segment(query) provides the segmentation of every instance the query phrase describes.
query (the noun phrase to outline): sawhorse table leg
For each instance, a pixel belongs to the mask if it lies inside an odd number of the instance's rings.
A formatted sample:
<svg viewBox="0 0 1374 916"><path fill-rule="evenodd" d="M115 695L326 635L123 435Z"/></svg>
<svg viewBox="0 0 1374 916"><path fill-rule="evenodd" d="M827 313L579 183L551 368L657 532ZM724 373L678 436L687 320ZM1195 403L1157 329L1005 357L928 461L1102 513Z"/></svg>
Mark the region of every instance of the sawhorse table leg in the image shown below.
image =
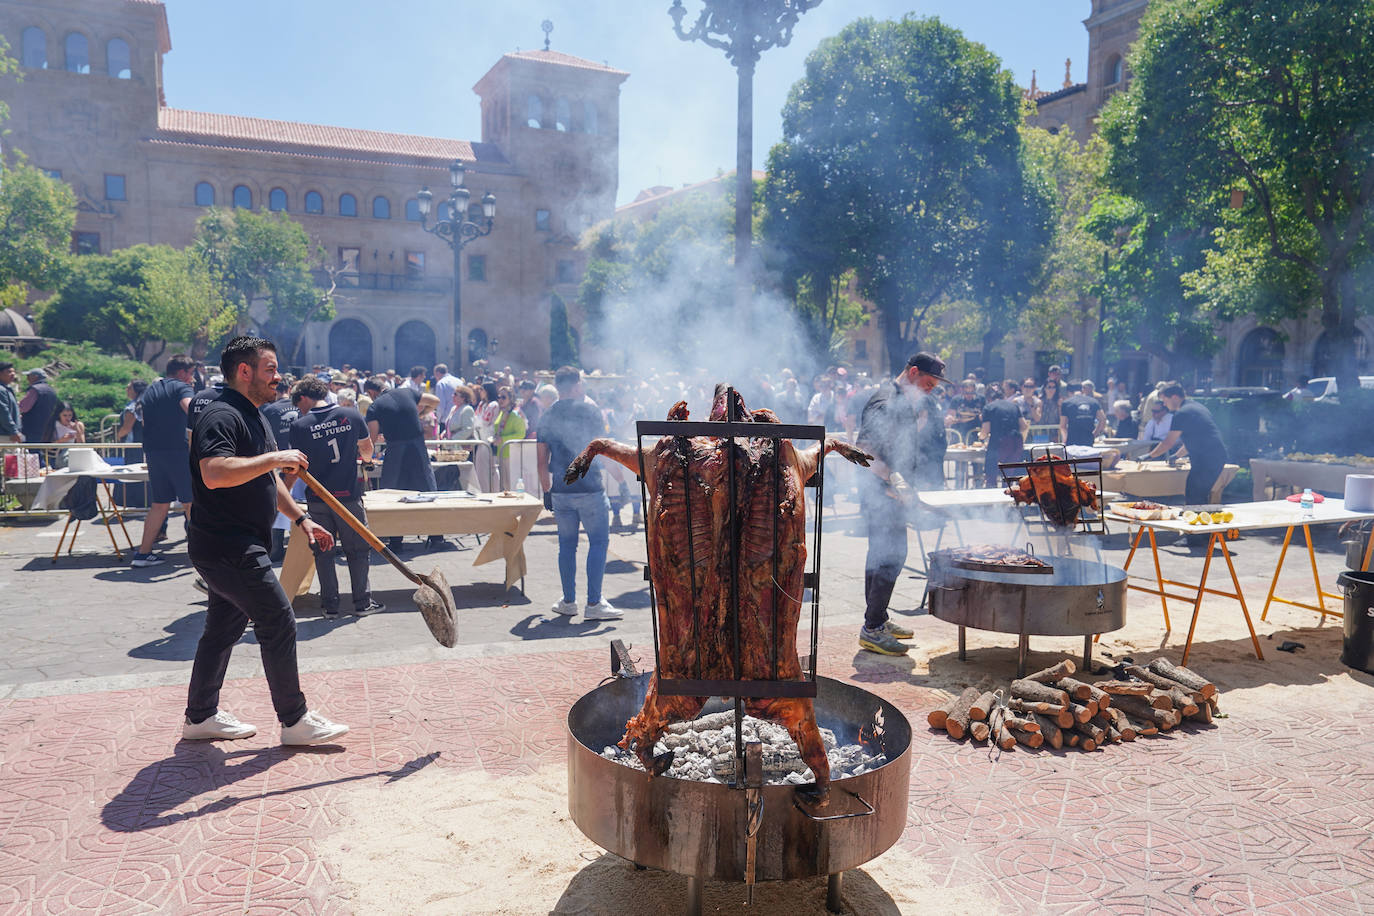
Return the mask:
<svg viewBox="0 0 1374 916"><path fill-rule="evenodd" d="M1260 645L1250 617L1237 574L1226 544L1224 532L1217 531L1210 534L1203 570L1199 581L1193 613L1181 663L1186 666L1204 595L1208 593L1235 598L1239 603L1252 640L1254 650L1259 661L1264 659ZM1213 553L1218 547L1227 566L1235 589L1235 593L1228 593L1206 588Z"/></svg>
<svg viewBox="0 0 1374 916"><path fill-rule="evenodd" d="M1343 596L1325 591L1322 586L1316 560L1310 525L1302 523L1317 601L1315 605L1280 597L1275 594L1277 585L1286 557L1286 553L1297 525L1290 525L1285 532L1283 545L1261 616L1261 620L1266 620L1270 605L1275 602L1318 612L1321 616L1321 622L1324 623L1327 616L1343 617L1343 612L1326 609L1325 598L1339 599ZM1365 551L1362 567L1367 569L1370 557L1370 548L1374 546L1374 538L1372 538Z"/></svg>

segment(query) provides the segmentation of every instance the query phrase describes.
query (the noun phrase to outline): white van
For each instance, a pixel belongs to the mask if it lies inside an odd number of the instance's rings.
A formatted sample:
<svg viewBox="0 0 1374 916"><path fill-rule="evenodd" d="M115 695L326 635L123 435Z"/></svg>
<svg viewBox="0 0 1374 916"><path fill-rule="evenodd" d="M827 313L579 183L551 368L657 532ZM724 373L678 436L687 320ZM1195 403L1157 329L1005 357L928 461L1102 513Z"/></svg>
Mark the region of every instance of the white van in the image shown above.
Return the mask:
<svg viewBox="0 0 1374 916"><path fill-rule="evenodd" d="M1308 397L1318 400L1322 400L1335 397L1337 393L1337 384L1334 377L1321 377L1310 379L1307 384ZM1374 389L1374 376L1358 376L1361 389Z"/></svg>

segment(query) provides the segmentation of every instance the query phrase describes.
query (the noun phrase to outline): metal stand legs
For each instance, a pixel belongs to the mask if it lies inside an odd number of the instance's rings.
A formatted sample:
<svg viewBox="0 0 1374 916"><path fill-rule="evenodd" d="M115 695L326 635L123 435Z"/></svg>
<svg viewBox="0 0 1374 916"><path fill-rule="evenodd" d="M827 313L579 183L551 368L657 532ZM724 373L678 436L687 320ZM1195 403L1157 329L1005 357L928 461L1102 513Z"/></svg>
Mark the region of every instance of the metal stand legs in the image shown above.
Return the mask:
<svg viewBox="0 0 1374 916"><path fill-rule="evenodd" d="M688 875L687 898L685 908L685 916L701 916L702 910L702 879L696 876Z"/></svg>
<svg viewBox="0 0 1374 916"><path fill-rule="evenodd" d="M835 913L843 913L841 898L843 873L829 874L828 881L826 907L828 912Z"/></svg>

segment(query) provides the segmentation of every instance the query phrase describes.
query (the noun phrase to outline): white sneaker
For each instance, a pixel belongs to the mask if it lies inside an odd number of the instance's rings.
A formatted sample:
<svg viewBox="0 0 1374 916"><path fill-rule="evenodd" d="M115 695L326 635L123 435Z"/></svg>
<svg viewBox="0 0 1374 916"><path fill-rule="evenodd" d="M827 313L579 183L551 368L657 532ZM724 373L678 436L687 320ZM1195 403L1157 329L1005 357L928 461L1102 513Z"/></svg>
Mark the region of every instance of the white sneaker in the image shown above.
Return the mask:
<svg viewBox="0 0 1374 916"><path fill-rule="evenodd" d="M285 745L316 745L328 743L349 732L348 726L330 721L314 711L307 711L299 721L291 726L282 726L281 743Z"/></svg>
<svg viewBox="0 0 1374 916"><path fill-rule="evenodd" d="M257 731L255 726L241 722L234 715L223 710L218 710L215 715L199 723L192 723L188 718L184 720L182 738L188 740L231 740L252 737Z"/></svg>
<svg viewBox="0 0 1374 916"><path fill-rule="evenodd" d="M572 602L560 600L553 605L551 609L552 613L559 615L570 617L576 616L578 612L578 607L576 602Z"/></svg>
<svg viewBox="0 0 1374 916"><path fill-rule="evenodd" d="M603 598L600 602L594 605L587 605L583 614L585 620L611 620L623 618L623 612L615 608Z"/></svg>

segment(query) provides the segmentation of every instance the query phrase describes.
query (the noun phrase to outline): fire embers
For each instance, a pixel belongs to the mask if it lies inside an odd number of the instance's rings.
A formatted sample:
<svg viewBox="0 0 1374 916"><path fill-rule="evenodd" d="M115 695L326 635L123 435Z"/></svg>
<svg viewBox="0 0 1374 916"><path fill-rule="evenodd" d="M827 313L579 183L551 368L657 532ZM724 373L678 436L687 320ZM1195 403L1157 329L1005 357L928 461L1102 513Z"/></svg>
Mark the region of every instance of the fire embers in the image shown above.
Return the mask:
<svg viewBox="0 0 1374 916"><path fill-rule="evenodd" d="M1081 508L1097 509L1099 505L1096 487L1076 476L1070 463L1043 455L1036 462L1045 462L1044 466L1034 466L1006 492L1019 504L1038 504L1048 521L1055 525L1066 528L1074 526L1077 522Z"/></svg>
<svg viewBox="0 0 1374 916"><path fill-rule="evenodd" d="M673 755L662 774L672 778L725 784L733 780L735 767L735 736L733 712L711 713L698 719L670 724L654 747L654 756ZM758 741L763 745L763 772L765 785L805 785L816 778L811 769L801 757L787 730L779 725L746 715L742 727L745 742ZM838 779L861 775L888 762L884 754L860 744L838 745L833 731L819 727L831 777ZM635 755L618 747L607 746L600 756L640 770L645 767Z"/></svg>

